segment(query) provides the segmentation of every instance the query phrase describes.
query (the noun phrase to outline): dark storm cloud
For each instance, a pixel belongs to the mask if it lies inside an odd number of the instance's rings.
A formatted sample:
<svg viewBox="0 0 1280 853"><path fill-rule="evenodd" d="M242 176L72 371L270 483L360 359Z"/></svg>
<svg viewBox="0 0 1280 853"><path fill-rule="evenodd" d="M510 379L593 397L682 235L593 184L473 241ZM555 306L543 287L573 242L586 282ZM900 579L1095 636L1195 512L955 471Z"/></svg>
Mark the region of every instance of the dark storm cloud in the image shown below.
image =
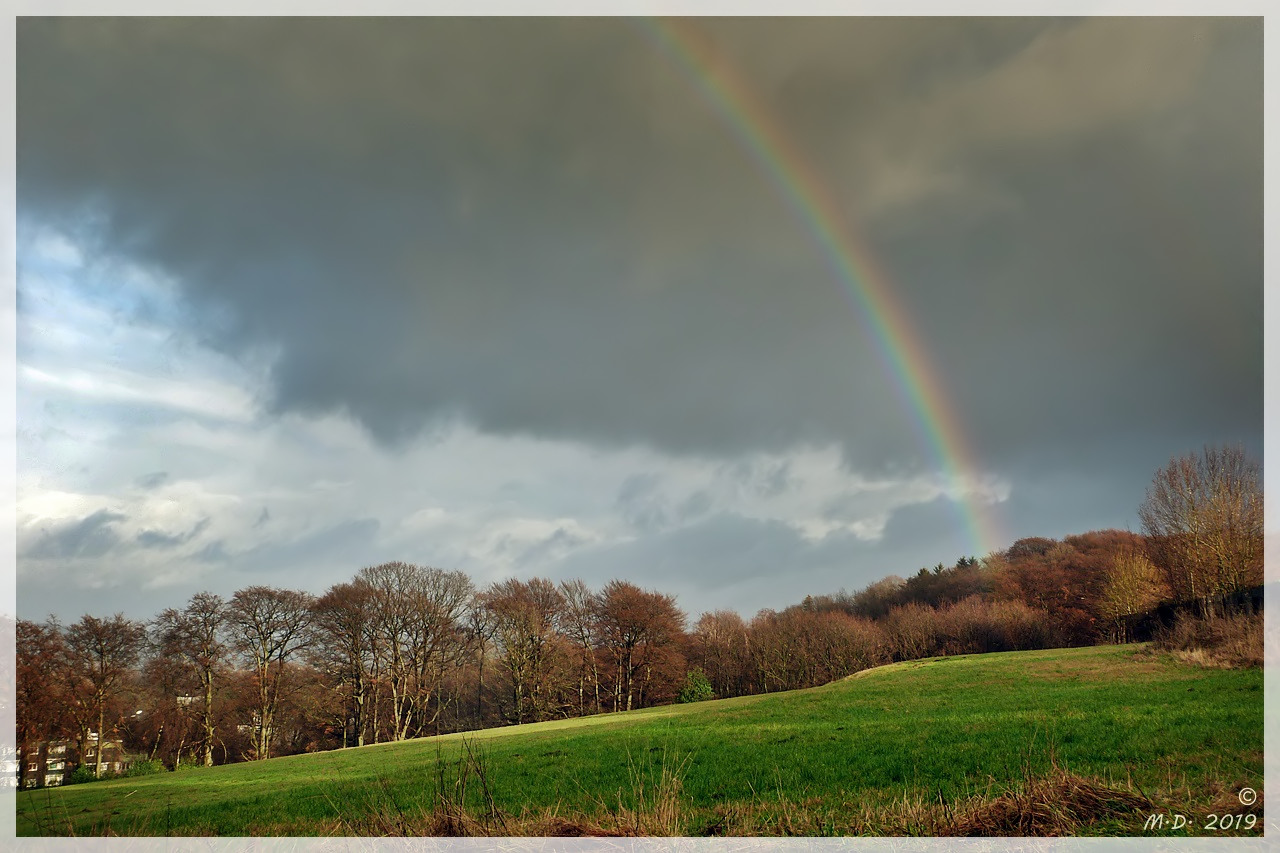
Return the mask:
<svg viewBox="0 0 1280 853"><path fill-rule="evenodd" d="M860 466L913 467L926 459L891 379L811 237L689 82L638 27L615 21L495 20L26 20L19 21L18 166L19 214L96 235L99 246L173 273L189 301L191 325L227 351L273 350L272 403L276 410L349 411L383 441L398 441L454 415L488 430L715 454L835 439ZM838 20L703 22L712 40L740 69L869 238L984 463L1011 471L1030 455L1071 447L1076 466L1101 465L1102 447L1120 432L1178 450L1214 437L1251 441L1261 434L1261 25L1259 20Z"/></svg>
<svg viewBox="0 0 1280 853"><path fill-rule="evenodd" d="M51 527L43 531L37 540L25 550L23 556L29 559L43 559L56 560L101 557L117 547L121 541L118 533L111 526L127 518L123 514L102 509L80 520Z"/></svg>

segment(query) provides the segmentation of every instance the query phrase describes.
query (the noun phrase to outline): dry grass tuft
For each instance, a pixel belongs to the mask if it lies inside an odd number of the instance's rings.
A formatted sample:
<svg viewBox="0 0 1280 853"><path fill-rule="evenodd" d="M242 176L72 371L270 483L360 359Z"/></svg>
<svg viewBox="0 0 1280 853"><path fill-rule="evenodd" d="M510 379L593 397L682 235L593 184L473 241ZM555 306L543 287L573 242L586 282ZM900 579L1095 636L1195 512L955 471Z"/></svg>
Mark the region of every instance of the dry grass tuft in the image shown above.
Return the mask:
<svg viewBox="0 0 1280 853"><path fill-rule="evenodd" d="M1152 802L1140 792L1102 784L1056 767L1050 776L1032 779L991 799L977 798L963 807L948 820L943 820L932 834L950 836L1055 836L1076 834L1082 826L1152 808Z"/></svg>
<svg viewBox="0 0 1280 853"><path fill-rule="evenodd" d="M572 820L556 816L532 821L519 823L520 829L517 835L528 837L633 837L630 833L604 827L599 824L580 819Z"/></svg>
<svg viewBox="0 0 1280 853"><path fill-rule="evenodd" d="M1220 815L1226 814L1255 815L1260 818L1264 816L1264 792L1256 790L1256 801L1247 805L1241 803L1239 795L1240 790L1250 786L1242 784L1227 787L1215 793L1206 810L1210 813Z"/></svg>

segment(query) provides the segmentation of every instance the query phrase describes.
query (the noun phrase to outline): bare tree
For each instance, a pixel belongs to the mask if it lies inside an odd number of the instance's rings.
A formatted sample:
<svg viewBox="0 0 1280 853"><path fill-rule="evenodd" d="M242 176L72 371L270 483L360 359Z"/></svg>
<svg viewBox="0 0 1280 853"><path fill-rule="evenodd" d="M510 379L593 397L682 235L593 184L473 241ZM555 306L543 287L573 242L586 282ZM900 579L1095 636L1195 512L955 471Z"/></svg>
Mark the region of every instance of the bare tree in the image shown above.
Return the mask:
<svg viewBox="0 0 1280 853"><path fill-rule="evenodd" d="M938 653L939 633L938 616L934 608L912 602L905 605L895 607L890 610L884 622L885 629L889 638L894 657L899 660L913 660Z"/></svg>
<svg viewBox="0 0 1280 853"><path fill-rule="evenodd" d="M157 648L161 655L179 661L197 680L202 698L201 724L202 732L201 753L204 766L212 766L215 735L215 721L213 709L215 679L226 661L228 651L220 636L226 619L226 605L220 596L206 591L193 595L184 610L166 609L154 620L153 627Z"/></svg>
<svg viewBox="0 0 1280 853"><path fill-rule="evenodd" d="M475 590L471 580L462 572L426 567L418 570L418 582L413 591L412 601L416 617L412 624L412 629L409 660L413 670L414 686L410 706L416 723L412 736L422 735L428 726L435 726L437 735L444 710L453 699L444 688L447 675L465 666L469 640L464 621Z"/></svg>
<svg viewBox="0 0 1280 853"><path fill-rule="evenodd" d="M378 644L378 652L375 659L380 675L385 678L390 691L392 725L391 730L392 740L400 740L411 678L406 649L414 617L411 610L410 591L415 584L416 567L402 562L391 562L360 570L358 578L372 590L373 622Z"/></svg>
<svg viewBox="0 0 1280 853"><path fill-rule="evenodd" d="M791 686L794 670L805 663L799 657L800 651L794 631L789 630L788 620L781 614L770 609L761 609L748 625L751 661L754 670L758 689L764 692L786 689Z"/></svg>
<svg viewBox="0 0 1280 853"><path fill-rule="evenodd" d="M145 626L141 623L126 619L122 614L118 613L110 619L99 619L87 614L66 630L66 640L72 666L80 678L85 693L85 705L96 714L98 743L96 750L95 775L101 776L103 749L106 738L104 730L106 709L139 657L146 638ZM86 739L82 734L82 754Z"/></svg>
<svg viewBox="0 0 1280 853"><path fill-rule="evenodd" d="M557 621L564 604L563 597L550 580L535 578L528 582L512 579L494 584L480 597L492 620L499 657L510 679L512 692L512 720L517 723L543 718L551 690L548 681L552 651L555 647Z"/></svg>
<svg viewBox="0 0 1280 853"><path fill-rule="evenodd" d="M308 593L256 585L237 591L228 606L226 616L234 646L254 669L257 698L254 725L254 757L260 760L269 757L273 731L273 720L280 701L287 662L311 642L311 609L315 600Z"/></svg>
<svg viewBox="0 0 1280 853"><path fill-rule="evenodd" d="M157 653L144 662L140 672L141 680L135 693L137 709L142 712L136 717L125 717L126 738L136 746L145 747L148 760L172 761L174 767L181 765L184 752L189 749L197 756L206 742L213 742L203 732L202 708L190 702L198 692L196 671L181 656L165 654L157 648Z"/></svg>
<svg viewBox="0 0 1280 853"><path fill-rule="evenodd" d="M905 581L897 575L891 575L869 585L852 597L852 611L858 615L873 619L883 619L891 608L899 603L900 593Z"/></svg>
<svg viewBox="0 0 1280 853"><path fill-rule="evenodd" d="M462 621L474 592L471 581L461 572L427 568L401 562L393 562L362 569L358 577L371 587L376 631L379 642L379 665L387 680L391 693L392 740L403 740L437 721L443 708L443 696L438 692L446 671L463 664L468 643Z"/></svg>
<svg viewBox="0 0 1280 853"><path fill-rule="evenodd" d="M701 667L717 696L722 697L736 696L748 692L749 660L748 629L746 623L736 611L721 610L713 613L703 613L693 629L691 648L694 662Z"/></svg>
<svg viewBox="0 0 1280 853"><path fill-rule="evenodd" d="M585 685L589 675L593 692L593 708L596 713L601 711L600 681L599 664L596 653L599 645L600 621L600 599L581 579L563 581L558 588L565 603L560 613L559 630L573 645L579 657L578 692L579 714L586 714L586 696Z"/></svg>
<svg viewBox="0 0 1280 853"><path fill-rule="evenodd" d="M69 723L66 717L68 698L63 691L65 680L57 677L57 670L67 660L65 639L59 626L52 619L44 624L18 619L15 626L15 701L17 744L21 748L61 736L67 732ZM19 788L25 786L26 762L19 761Z"/></svg>
<svg viewBox="0 0 1280 853"><path fill-rule="evenodd" d="M314 649L316 661L338 679L338 684L347 686L351 721L357 746L363 746L369 721L369 696L372 677L374 642L374 590L365 580L358 578L352 582L334 585L315 604L313 610L318 641ZM343 747L347 746L346 725L347 716L344 710L344 730Z"/></svg>
<svg viewBox="0 0 1280 853"><path fill-rule="evenodd" d="M466 632L468 637L470 653L474 656L476 668L476 700L474 716L479 726L483 725L485 718L484 703L485 681L485 666L495 629L491 616L485 607L482 594L476 593L468 605L466 613Z"/></svg>
<svg viewBox="0 0 1280 853"><path fill-rule="evenodd" d="M629 582L614 579L601 590L599 611L602 642L613 658L615 668L613 698L614 710L631 710L638 690L643 691L645 685L636 683L652 673L656 650L679 641L684 631L685 614L676 607L674 597L644 590Z"/></svg>
<svg viewBox="0 0 1280 853"><path fill-rule="evenodd" d="M1263 498L1259 463L1249 458L1241 447L1229 447L1207 447L1199 454L1191 453L1176 458L1156 473L1138 514L1149 540L1151 560L1161 569L1174 595L1181 600L1198 602L1211 611L1213 598L1262 583L1263 531Z"/></svg>
<svg viewBox="0 0 1280 853"><path fill-rule="evenodd" d="M1131 618L1154 608L1168 593L1168 588L1160 571L1142 551L1132 549L1120 552L1113 559L1099 603L1100 616L1113 621L1122 643L1128 641Z"/></svg>

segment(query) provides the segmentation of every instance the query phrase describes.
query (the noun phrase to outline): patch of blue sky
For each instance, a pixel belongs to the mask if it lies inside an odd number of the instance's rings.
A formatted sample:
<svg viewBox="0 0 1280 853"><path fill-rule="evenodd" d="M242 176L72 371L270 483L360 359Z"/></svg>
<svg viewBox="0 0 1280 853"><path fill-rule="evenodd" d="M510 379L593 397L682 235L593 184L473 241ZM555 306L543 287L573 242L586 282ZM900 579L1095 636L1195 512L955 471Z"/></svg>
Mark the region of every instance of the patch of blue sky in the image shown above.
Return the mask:
<svg viewBox="0 0 1280 853"><path fill-rule="evenodd" d="M99 412L126 422L152 418L165 411L208 419L244 421L254 417L256 387L260 387L261 374L255 368L205 348L188 329L186 309L176 284L157 273L111 259L94 260L65 233L28 224L19 228L17 342L19 399L52 398L105 411ZM20 403L19 424L37 413Z"/></svg>
<svg viewBox="0 0 1280 853"><path fill-rule="evenodd" d="M44 227L19 226L17 291L19 318L43 324L42 332L60 331L61 336L52 340L34 334L19 338L19 357L26 349L48 343L61 350L71 340L81 345L87 342L110 343L125 331L168 335L183 311L172 283L156 274L110 258L95 258L86 254L68 235Z"/></svg>

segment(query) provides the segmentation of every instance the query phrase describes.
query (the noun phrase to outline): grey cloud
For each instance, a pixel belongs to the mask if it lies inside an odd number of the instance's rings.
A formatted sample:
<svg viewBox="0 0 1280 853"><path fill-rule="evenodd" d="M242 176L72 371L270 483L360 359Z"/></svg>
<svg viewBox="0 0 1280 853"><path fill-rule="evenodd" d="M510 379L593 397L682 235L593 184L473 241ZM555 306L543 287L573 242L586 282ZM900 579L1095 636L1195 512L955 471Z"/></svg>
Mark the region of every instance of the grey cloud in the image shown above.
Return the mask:
<svg viewBox="0 0 1280 853"><path fill-rule="evenodd" d="M195 538L208 527L211 520L206 517L198 522L194 527L187 531L174 534L167 534L160 531L149 529L139 532L135 539L143 548L173 548L185 544Z"/></svg>
<svg viewBox="0 0 1280 853"><path fill-rule="evenodd" d="M628 476L619 487L617 502L618 506L628 506L640 500L647 499L652 496L659 486L659 479L656 475L643 473Z"/></svg>
<svg viewBox="0 0 1280 853"><path fill-rule="evenodd" d="M697 490L688 496L677 509L676 514L680 521L685 522L705 515L712 509L713 503L710 494L704 490Z"/></svg>
<svg viewBox="0 0 1280 853"><path fill-rule="evenodd" d="M519 566L536 566L555 556L557 552L563 549L571 549L588 541L582 537L564 528L557 528L551 535L530 547L525 548L516 561Z"/></svg>
<svg viewBox="0 0 1280 853"><path fill-rule="evenodd" d="M739 459L720 467L718 475L732 483L737 488L762 497L777 497L795 485L791 470L791 465L788 460L770 461Z"/></svg>
<svg viewBox="0 0 1280 853"><path fill-rule="evenodd" d="M375 519L363 518L326 526L290 540L275 541L246 549L234 549L223 539L214 540L198 550L192 558L205 574L186 585L174 584L145 600L135 598L128 609L130 613L146 617L148 606L156 611L205 588L227 598L241 587L256 583L301 589L320 594L332 583L348 580L363 566L392 559L420 559L413 555L396 555L385 553L375 541L381 524ZM34 598L46 594L33 584L23 594Z"/></svg>
<svg viewBox="0 0 1280 853"><path fill-rule="evenodd" d="M615 505L624 520L635 528L645 531L655 531L666 527L668 522L668 513L665 500L659 491L659 480L656 476L648 474L636 474L628 477L620 486Z"/></svg>
<svg viewBox="0 0 1280 853"><path fill-rule="evenodd" d="M202 548L194 555L194 559L199 562L206 563L224 563L230 560L231 556L226 549L224 540L215 540Z"/></svg>
<svg viewBox="0 0 1280 853"><path fill-rule="evenodd" d="M614 577L640 578L660 586L676 581L696 584L703 592L776 574L784 567L794 566L805 547L803 541L792 528L779 522L757 520L731 514L716 514L697 523L646 537L628 543L580 549L556 565L553 572L559 577L581 577L596 586Z"/></svg>
<svg viewBox="0 0 1280 853"><path fill-rule="evenodd" d="M969 555L955 531L964 522L959 522L960 514L965 511L964 507L944 497L939 497L930 502L905 506L891 513L882 533L882 544L888 550L895 550L923 542L931 543L930 553L941 553L949 541L957 551L950 559L936 558L931 565L941 560L949 564L956 558ZM894 567L893 573L902 574L909 566Z"/></svg>
<svg viewBox="0 0 1280 853"><path fill-rule="evenodd" d="M882 498L874 492L861 491L837 496L824 504L820 510L822 518L831 521L836 520L850 522L874 513L883 508Z"/></svg>
<svg viewBox="0 0 1280 853"><path fill-rule="evenodd" d="M156 488L166 482L169 478L168 472L162 471L158 471L138 477L135 482L141 488L149 490Z"/></svg>
<svg viewBox="0 0 1280 853"><path fill-rule="evenodd" d="M31 559L64 559L101 557L117 547L121 542L119 534L113 529L112 524L127 519L123 514L102 509L80 520L45 529L34 543L25 550L24 557Z"/></svg>
<svg viewBox="0 0 1280 853"><path fill-rule="evenodd" d="M385 443L401 442L457 417L486 430L717 456L834 440L860 470L909 470L935 464L874 328L801 221L693 85L641 29L617 21L26 19L18 25L18 200L20 216L81 229L81 238L173 274L187 299L190 328L228 353L274 350L269 404L274 411L349 412ZM1146 436L1155 446L1185 449L1215 439L1261 441L1261 25L1258 19L744 20L698 22L787 131L869 248L853 264L881 268L889 301L902 307L982 464L1006 474L1041 453L1099 473L1117 436ZM650 506L635 518L651 527L663 521ZM1131 482L1150 476L1133 461L1124 467ZM763 487L785 487L783 471Z"/></svg>
<svg viewBox="0 0 1280 853"><path fill-rule="evenodd" d="M291 542L287 547L293 552L295 557L311 557L325 554L336 548L346 550L352 547L354 542L366 542L374 537L380 528L380 522L373 518L362 518L343 522L308 533Z"/></svg>
<svg viewBox="0 0 1280 853"><path fill-rule="evenodd" d="M789 462L785 461L775 466L765 477L762 486L762 494L767 497L775 497L785 492L793 485Z"/></svg>
<svg viewBox="0 0 1280 853"><path fill-rule="evenodd" d="M873 544L849 535L834 534L817 541L805 540L793 526L721 512L688 526L620 544L580 549L550 567L547 573L558 579L580 577L596 588L616 577L631 579L677 595L679 603L694 619L699 612L731 607L750 617L761 607L780 609L800 602L805 595L858 589L891 573L903 573L913 566L937 563L940 553L951 554L948 561L966 553L959 537L945 523L940 525L938 541L918 540Z"/></svg>

